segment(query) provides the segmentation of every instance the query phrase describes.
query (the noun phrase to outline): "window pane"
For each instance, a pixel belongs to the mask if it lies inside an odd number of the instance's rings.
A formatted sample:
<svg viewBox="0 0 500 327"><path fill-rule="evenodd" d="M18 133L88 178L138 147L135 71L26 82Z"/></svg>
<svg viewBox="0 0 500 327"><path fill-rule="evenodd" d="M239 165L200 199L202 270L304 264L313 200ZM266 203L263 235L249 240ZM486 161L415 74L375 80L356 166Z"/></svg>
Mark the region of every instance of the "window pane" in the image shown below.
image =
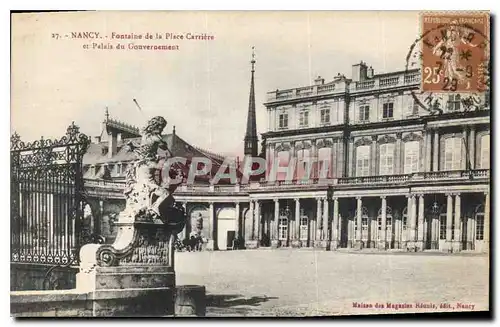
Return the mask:
<svg viewBox="0 0 500 327"><path fill-rule="evenodd" d="M367 146L358 146L356 150L357 173L355 174L358 176L366 176L369 174L370 152L370 146L366 145Z"/></svg>
<svg viewBox="0 0 500 327"><path fill-rule="evenodd" d="M489 169L490 167L490 135L488 134L481 137L481 160L480 167L483 169Z"/></svg>
<svg viewBox="0 0 500 327"><path fill-rule="evenodd" d="M419 141L412 141L410 142L406 142L404 148L405 146L404 173L406 174L415 173L413 172L418 172L419 152Z"/></svg>

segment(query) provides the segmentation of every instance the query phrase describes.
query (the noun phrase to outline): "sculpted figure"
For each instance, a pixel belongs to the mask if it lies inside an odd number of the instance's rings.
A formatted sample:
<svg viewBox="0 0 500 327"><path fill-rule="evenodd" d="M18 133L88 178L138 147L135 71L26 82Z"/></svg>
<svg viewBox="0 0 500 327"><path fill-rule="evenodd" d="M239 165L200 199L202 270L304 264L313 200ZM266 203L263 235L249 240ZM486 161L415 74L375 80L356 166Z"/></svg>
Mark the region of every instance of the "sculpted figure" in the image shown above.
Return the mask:
<svg viewBox="0 0 500 327"><path fill-rule="evenodd" d="M165 213L173 211L169 209L174 207L174 199L172 194L175 190L176 186L171 186L167 189L160 186L157 180L160 171L158 149L166 150L168 158L173 156L167 144L162 137L162 132L167 124L166 120L160 115L149 120L143 131L140 145L136 146L131 142L128 143L129 148L136 154L137 160L130 166L126 176L126 180L127 185L124 193L127 199L126 208L122 214L126 215L131 219L137 218L150 220L159 219L165 221Z"/></svg>

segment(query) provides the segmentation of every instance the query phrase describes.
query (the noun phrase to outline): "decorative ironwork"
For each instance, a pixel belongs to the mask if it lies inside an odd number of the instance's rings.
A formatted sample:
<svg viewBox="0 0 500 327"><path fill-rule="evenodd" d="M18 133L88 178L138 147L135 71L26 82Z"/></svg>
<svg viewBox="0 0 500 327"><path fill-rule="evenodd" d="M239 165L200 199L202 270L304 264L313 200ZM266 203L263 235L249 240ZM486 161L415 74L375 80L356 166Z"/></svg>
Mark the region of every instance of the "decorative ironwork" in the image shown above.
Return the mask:
<svg viewBox="0 0 500 327"><path fill-rule="evenodd" d="M79 249L84 242L94 241L89 238L85 239L79 236L82 229L83 207L84 200L83 191L84 185L83 181L82 164L83 157L90 143L89 137L79 132L79 127L72 123L67 129L65 135L59 139L52 140L42 138L32 142L23 142L18 134L14 133L11 138L11 262L38 263L59 266L68 266L78 261L78 255ZM52 269L46 273L51 274Z"/></svg>

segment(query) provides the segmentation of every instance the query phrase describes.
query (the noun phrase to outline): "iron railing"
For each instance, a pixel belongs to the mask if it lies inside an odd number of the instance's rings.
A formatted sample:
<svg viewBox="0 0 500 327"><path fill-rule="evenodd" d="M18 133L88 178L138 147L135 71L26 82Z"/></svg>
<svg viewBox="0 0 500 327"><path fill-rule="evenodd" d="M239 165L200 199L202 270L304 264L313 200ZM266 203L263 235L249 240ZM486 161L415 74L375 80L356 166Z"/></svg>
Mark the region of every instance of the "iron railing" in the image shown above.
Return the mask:
<svg viewBox="0 0 500 327"><path fill-rule="evenodd" d="M34 263L47 264L56 266L67 265L78 262L78 254L80 246L88 241L85 236L83 222L83 210L85 203L83 192L84 187L82 169L82 159L90 143L87 136L79 132L79 128L72 123L68 128L65 136L57 140L43 139L32 142L24 143L16 132L11 137L11 262Z"/></svg>

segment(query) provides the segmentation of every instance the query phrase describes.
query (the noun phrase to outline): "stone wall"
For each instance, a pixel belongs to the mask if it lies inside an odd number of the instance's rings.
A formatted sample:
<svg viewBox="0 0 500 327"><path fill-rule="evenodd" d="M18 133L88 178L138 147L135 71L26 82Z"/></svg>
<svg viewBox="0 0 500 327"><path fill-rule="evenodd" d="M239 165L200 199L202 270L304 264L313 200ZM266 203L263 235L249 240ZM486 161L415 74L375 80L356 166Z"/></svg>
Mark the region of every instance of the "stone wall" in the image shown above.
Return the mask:
<svg viewBox="0 0 500 327"><path fill-rule="evenodd" d="M47 272L51 266L47 265L30 263L11 263L11 291L34 290L44 290L44 280ZM76 274L78 271L78 267L63 267L53 270L48 279L46 287L50 289L71 289L76 287Z"/></svg>
<svg viewBox="0 0 500 327"><path fill-rule="evenodd" d="M11 305L11 315L15 317L80 317L119 316L126 317L149 316L159 317L174 315L173 288L168 288L140 289L122 289L87 292L83 292L76 289L68 290L42 291L22 291L10 293Z"/></svg>

